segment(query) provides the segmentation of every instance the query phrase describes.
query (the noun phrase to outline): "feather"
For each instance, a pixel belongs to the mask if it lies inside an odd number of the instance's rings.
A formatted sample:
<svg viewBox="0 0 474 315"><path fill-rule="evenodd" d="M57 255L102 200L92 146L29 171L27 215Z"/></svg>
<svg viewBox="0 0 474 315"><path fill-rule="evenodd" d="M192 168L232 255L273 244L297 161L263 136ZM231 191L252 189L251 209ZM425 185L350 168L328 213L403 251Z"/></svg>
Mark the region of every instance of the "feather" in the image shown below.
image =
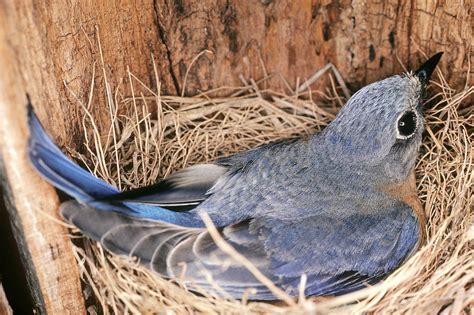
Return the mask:
<svg viewBox="0 0 474 315"><path fill-rule="evenodd" d="M41 175L55 186L76 199L83 201L89 201L95 198L100 198L115 194L119 191L116 188L97 178L67 158L51 140L44 130L33 110L31 103L28 106L28 121L30 133L28 148L28 152L30 160Z"/></svg>
<svg viewBox="0 0 474 315"><path fill-rule="evenodd" d="M209 191L219 179L225 176L227 169L228 168L214 164L199 164L187 168L173 174L169 177L153 185L127 191L112 195L102 199L102 201L122 201L136 203L151 204L172 210L187 211L196 207L209 196Z"/></svg>
<svg viewBox="0 0 474 315"><path fill-rule="evenodd" d="M372 233L370 223L365 229L369 238L348 237L346 233L358 233L358 229L345 229L343 225L331 230L336 231L341 236L336 240L331 239L336 235L323 229L315 233L304 229L313 225L296 222L305 235L314 235L306 248L310 249L314 248L317 252L301 252L306 250L296 244L281 243L271 235L273 229L265 227L265 223L247 220L220 229L223 237L235 248L263 272L267 277L290 293L297 294L300 274L304 273L308 275L306 294L330 295L341 294L355 290L378 281L387 273L384 263L388 261L394 264L400 263L401 247L408 251L410 247L400 235L406 233L404 229L395 228L393 241L380 242L381 249L377 249L375 243L370 241L370 235L377 232L377 224ZM144 265L168 278L180 277L185 263L185 283L196 288L204 288L220 295L208 282L209 275L229 294L236 298L241 297L247 288L255 288L257 292L253 299L274 299L273 294L256 279L242 264L226 254L215 244L205 228L190 228L157 221L142 220L121 215L117 213L103 211L71 201L64 204L61 208L63 216L82 230L89 236L101 242L105 248L114 253L129 256L137 256ZM311 265L294 258L298 255L288 253L289 248L294 248L305 256L311 258ZM357 255L340 252L348 248L368 250ZM271 225L280 230L292 231L272 221ZM387 225L400 218L388 216ZM291 242L293 235L286 234L287 240ZM327 246L336 242L344 246ZM387 229L386 224L382 222L381 228ZM251 233L253 229L261 230L257 233ZM328 221L326 226L331 226L333 222ZM358 217L357 222L365 221ZM345 240L352 243L344 245ZM379 250L385 253L381 257ZM373 243L368 247L365 243ZM389 252L383 249L390 248Z"/></svg>

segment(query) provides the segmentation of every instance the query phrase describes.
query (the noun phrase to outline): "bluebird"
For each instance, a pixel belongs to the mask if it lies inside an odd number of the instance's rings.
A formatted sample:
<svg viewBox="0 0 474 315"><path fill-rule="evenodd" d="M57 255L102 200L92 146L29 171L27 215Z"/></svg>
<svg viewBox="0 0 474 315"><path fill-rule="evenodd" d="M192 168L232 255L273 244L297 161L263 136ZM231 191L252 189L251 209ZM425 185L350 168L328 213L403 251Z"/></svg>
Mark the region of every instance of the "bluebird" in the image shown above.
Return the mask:
<svg viewBox="0 0 474 315"><path fill-rule="evenodd" d="M199 164L181 170L151 186L123 192L94 176L67 158L47 135L30 105L29 110L29 157L34 167L45 179L74 199L61 204L61 215L89 237L100 242L110 252L139 258L141 263L162 276L171 279L180 276L186 264L184 282L193 288L204 288L217 295L209 281L208 276L231 296L239 299L248 288L254 288L253 300L273 300L277 297L239 262L233 260L224 267L222 262L230 258L215 244L201 216L205 212L214 223L222 237L249 260L277 286L293 296L297 295L302 274L306 275L305 295L340 295L378 282L398 267L419 248L425 237L425 217L417 195L413 170L424 128L423 109L423 92L443 53L438 53L425 62L417 71L389 77L362 88L351 97L332 122L320 133L305 138L282 141L265 145L218 160L211 164Z"/></svg>

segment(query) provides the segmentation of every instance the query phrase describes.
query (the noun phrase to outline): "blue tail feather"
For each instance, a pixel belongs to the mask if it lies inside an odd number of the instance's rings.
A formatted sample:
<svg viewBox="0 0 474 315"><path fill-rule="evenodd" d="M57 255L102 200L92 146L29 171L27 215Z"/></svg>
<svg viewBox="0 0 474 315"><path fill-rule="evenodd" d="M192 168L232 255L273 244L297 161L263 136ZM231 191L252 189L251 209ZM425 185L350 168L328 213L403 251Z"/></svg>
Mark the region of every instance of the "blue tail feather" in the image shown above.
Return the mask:
<svg viewBox="0 0 474 315"><path fill-rule="evenodd" d="M46 133L34 112L30 104L28 107L28 123L30 131L29 146L29 157L34 166L40 173L43 176L55 186L79 201L83 202L87 202L93 199L110 196L119 192L115 187L96 177L66 157Z"/></svg>
<svg viewBox="0 0 474 315"><path fill-rule="evenodd" d="M108 201L101 200L119 193L118 189L93 175L66 157L62 151L58 148L47 134L37 117L30 103L28 106L28 124L30 132L28 153L30 161L40 174L55 187L63 191L80 202L104 211L114 211L128 216L132 216L144 219L159 220L173 224L188 226L204 226L200 217L195 213L181 213L168 210L155 205L142 204L139 202L123 202L119 201L115 202L109 198Z"/></svg>

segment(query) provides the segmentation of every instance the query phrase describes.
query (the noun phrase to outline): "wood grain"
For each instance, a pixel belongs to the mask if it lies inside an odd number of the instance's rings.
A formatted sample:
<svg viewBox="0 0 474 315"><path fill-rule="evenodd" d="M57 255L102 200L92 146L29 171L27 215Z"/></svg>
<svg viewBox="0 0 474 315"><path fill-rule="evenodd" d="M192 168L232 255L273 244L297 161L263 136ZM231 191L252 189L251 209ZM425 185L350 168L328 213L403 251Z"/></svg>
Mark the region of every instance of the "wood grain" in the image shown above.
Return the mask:
<svg viewBox="0 0 474 315"><path fill-rule="evenodd" d="M26 89L21 83L21 76L15 56L15 52L8 43L11 28L4 23L8 20L4 14L5 4L1 4L0 17L0 68L4 74L0 82L0 115L2 123L0 125L0 177L4 198L20 253L27 274L27 278L37 311L43 314L82 314L85 309L81 289L77 265L72 252L72 245L67 236L68 230L51 219L60 220L57 211L59 204L58 198L53 188L42 180L32 169L26 156L26 145L28 133L26 123Z"/></svg>

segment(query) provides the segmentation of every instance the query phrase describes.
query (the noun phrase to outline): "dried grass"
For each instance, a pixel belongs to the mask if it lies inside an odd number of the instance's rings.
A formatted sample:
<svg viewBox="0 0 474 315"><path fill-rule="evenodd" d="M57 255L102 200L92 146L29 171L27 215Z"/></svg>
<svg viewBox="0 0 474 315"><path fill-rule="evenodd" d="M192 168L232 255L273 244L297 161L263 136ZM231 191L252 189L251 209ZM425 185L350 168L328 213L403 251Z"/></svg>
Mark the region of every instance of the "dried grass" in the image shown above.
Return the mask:
<svg viewBox="0 0 474 315"><path fill-rule="evenodd" d="M469 313L474 303L474 274L473 141L474 119L471 103L474 87L468 86L462 91L452 90L438 72L439 78L433 89L432 107L426 112L427 130L416 169L418 188L428 219L428 242L405 264L384 281L373 287L336 298L308 299L302 297L290 305L284 303L276 304L232 300L194 295L179 281L167 281L127 258L113 256L104 252L100 245L84 239L83 246L74 248L85 286L85 296L94 296L104 313L142 313L146 314L157 313L175 314L192 313L352 313L373 312L377 313L450 314ZM132 74L127 73L132 93L131 97L120 97L120 86L115 92L107 85L109 110L112 122L105 137L100 137L91 112L93 87L87 104L77 100L84 108L84 139L88 152L84 155L73 153L95 174L122 189L146 185L190 164L209 161L277 139L304 135L318 131L334 118L346 98L337 95L347 93L345 86L336 88L334 81L331 89L325 92L296 89L286 95L269 90L258 90L259 83L253 82L239 89L229 90L234 96L223 98L209 98L204 94L194 97L165 96L160 94L160 87L148 88ZM131 110L124 115L116 115L120 106ZM88 312L95 313L98 309L91 305ZM317 94L319 101L312 101Z"/></svg>

